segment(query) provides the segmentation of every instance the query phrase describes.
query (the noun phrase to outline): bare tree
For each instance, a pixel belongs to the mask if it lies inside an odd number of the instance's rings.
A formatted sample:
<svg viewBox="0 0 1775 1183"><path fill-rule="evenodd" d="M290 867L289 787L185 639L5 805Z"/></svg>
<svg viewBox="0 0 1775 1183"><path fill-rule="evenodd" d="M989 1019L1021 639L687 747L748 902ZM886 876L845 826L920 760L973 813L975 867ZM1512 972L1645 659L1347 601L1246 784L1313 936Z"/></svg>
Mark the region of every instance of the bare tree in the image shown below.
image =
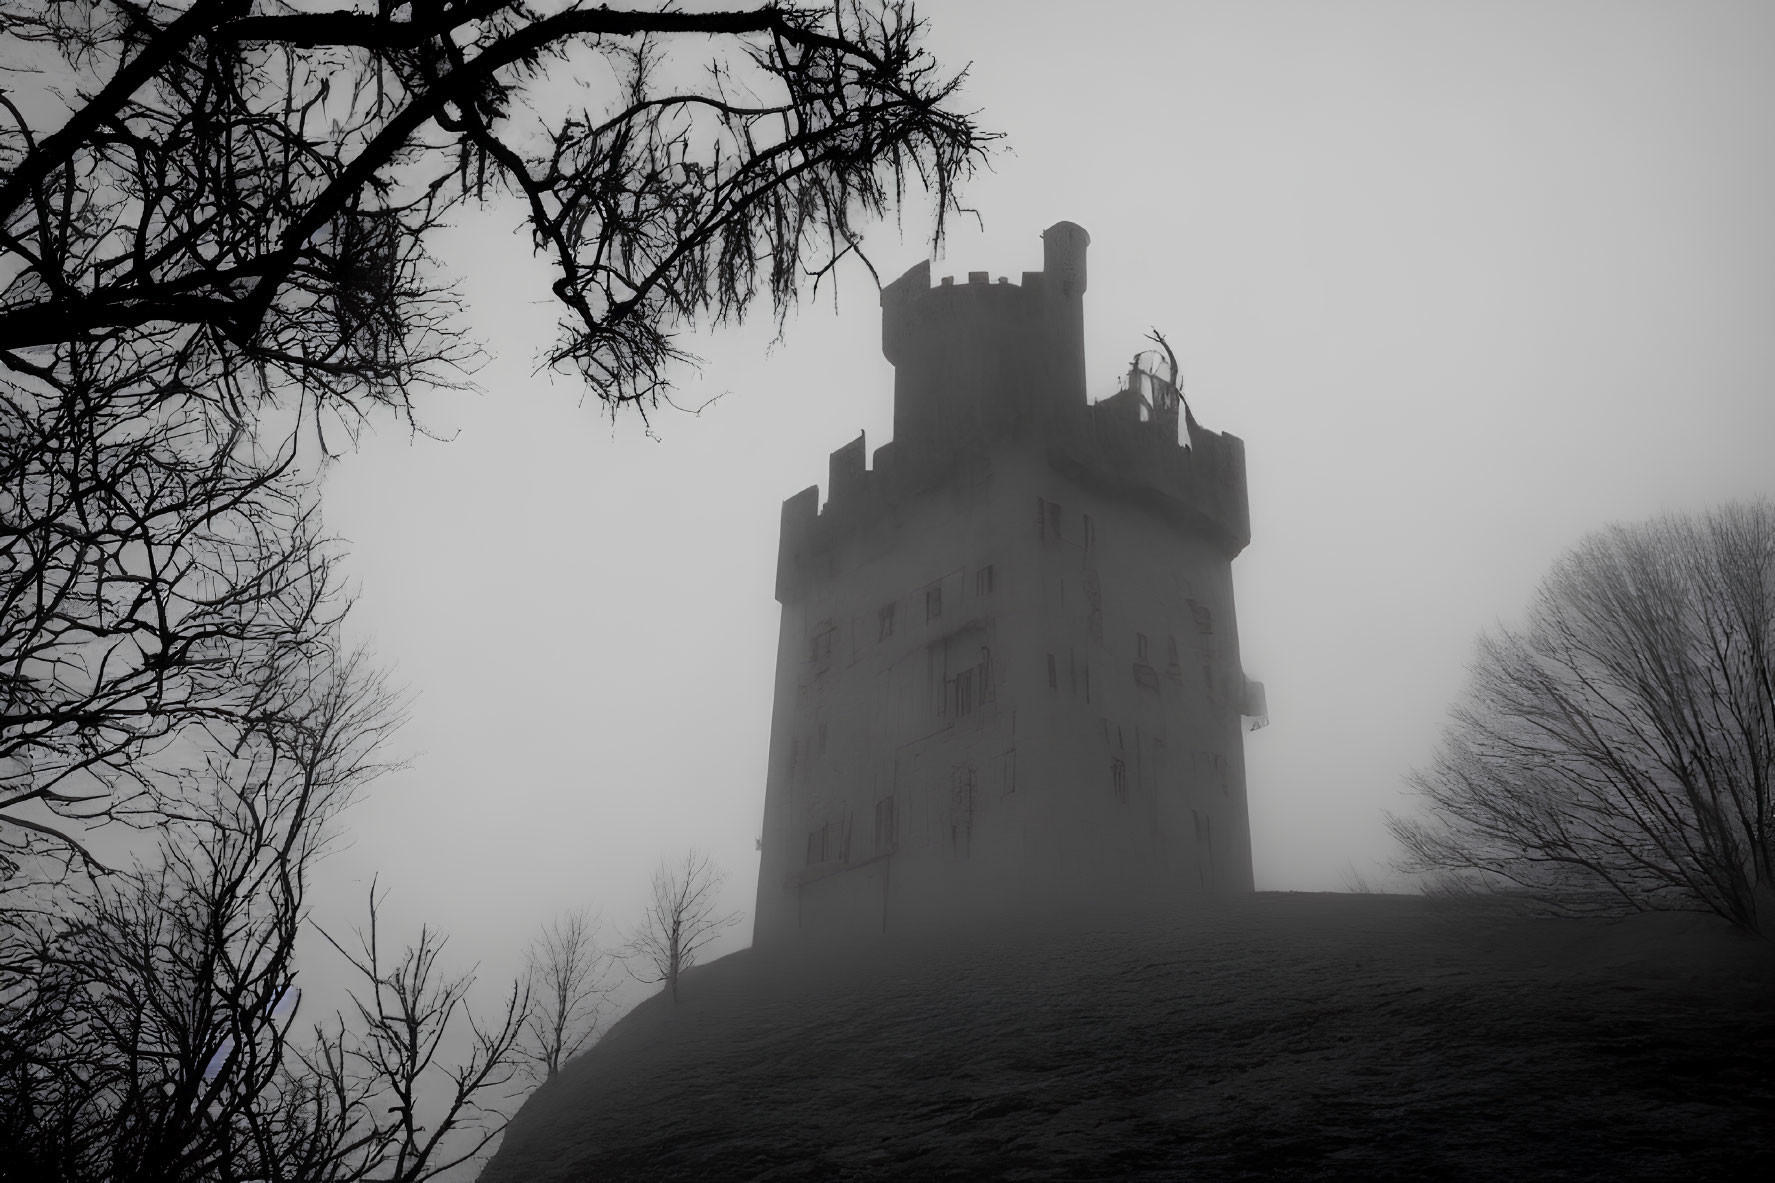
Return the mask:
<svg viewBox="0 0 1775 1183"><path fill-rule="evenodd" d="M1637 527L1613 527L1588 538L1558 562L1537 595L1525 627L1481 639L1470 689L1432 766L1411 778L1429 814L1389 819L1410 871L1528 889L1563 905L1710 910L1742 927L1767 933L1775 917L1775 505L1762 501L1726 506L1701 517L1671 516Z"/></svg>
<svg viewBox="0 0 1775 1183"><path fill-rule="evenodd" d="M327 662L284 666L256 693L262 708L246 727L220 735L176 786L153 853L96 881L77 879L70 890L34 893L0 925L0 1141L35 1159L11 1164L34 1179L283 1178L270 1169L313 1135L297 1110L301 1084L290 1077L285 1058L294 1011L278 1003L293 999L295 940L305 914L308 878L340 809L387 764L377 753L399 718L400 702L360 653Z"/></svg>
<svg viewBox="0 0 1775 1183"><path fill-rule="evenodd" d="M719 893L727 878L707 853L692 849L678 864L662 861L653 874L651 899L628 944L630 972L640 981L665 984L675 1003L680 974L695 964L698 956L723 930L739 921L740 913L718 913Z"/></svg>
<svg viewBox="0 0 1775 1183"><path fill-rule="evenodd" d="M379 898L371 885L368 927L359 931L356 950L332 942L357 970L362 986L351 995L351 1014L339 1016L335 1029L316 1028L314 1046L299 1051L320 1132L318 1161L328 1178L418 1183L465 1163L481 1152L504 1127L523 1060L518 1048L530 1008L530 991L523 980L514 981L491 1022L480 1022L466 1003L475 974L445 977L438 966L445 939L427 926L392 965L383 961L378 932ZM470 1048L458 1062L445 1062L446 1045L458 1026L467 1027Z"/></svg>
<svg viewBox="0 0 1775 1183"><path fill-rule="evenodd" d="M598 944L599 919L583 908L562 915L548 925L530 947L527 954L527 977L533 999L522 1049L535 1076L544 1080L553 1078L569 1058L581 1051L597 1034L612 987L610 974L615 955Z"/></svg>
<svg viewBox="0 0 1775 1183"><path fill-rule="evenodd" d="M0 676L0 854L17 866L43 854L97 869L103 862L87 842L95 826L110 821L155 823L172 813L195 747L225 750L279 709L265 694L280 685L279 672L324 656L344 606L336 586L333 549L321 533L312 497L288 474L287 457L265 461L246 440L205 445L205 424L104 394L78 379L37 398L18 386L0 392Z"/></svg>
<svg viewBox="0 0 1775 1183"><path fill-rule="evenodd" d="M841 0L820 11L773 5L716 14L571 2L544 10L523 0L361 0L326 9L274 0L0 0L0 373L0 858L20 867L52 856L97 871L108 865L87 840L97 824L160 818L163 786L208 725L242 726L255 712L252 668L316 646L342 608L300 441L329 452L381 409L412 419L417 391L462 380L477 358L428 243L453 210L472 202L507 208L555 269L562 333L547 361L579 375L608 404L650 406L683 353L676 333L744 316L763 293L779 317L857 246L858 226L888 211L916 181L935 193L938 229L992 138L951 107L959 83L919 48L920 24L899 0ZM607 80L606 109L587 108L566 78ZM684 57L708 51L714 59L699 73Z"/></svg>
<svg viewBox="0 0 1775 1183"><path fill-rule="evenodd" d="M0 450L0 1140L29 1150L43 1178L422 1178L453 1154L396 1099L441 1070L432 1034L464 1020L465 980L442 976L432 931L390 966L369 941L352 957L367 976L357 1034L344 1024L291 1063L291 941L304 911L306 876L342 804L373 774L389 702L367 666L340 656L337 553L317 517L313 464L386 411L413 423L424 388L462 382L477 358L428 243L453 210L474 202L510 208L555 270L562 333L547 361L577 374L609 405L651 406L684 354L676 334L745 315L762 293L780 318L857 246L857 231L922 181L936 197L936 235L992 138L951 107L958 84L919 48L920 24L898 0L716 13L499 0L345 0L331 8L276 0L0 0ZM519 991L455 1073L442 1122L479 1138L498 1121L481 1103L504 1084L526 1007ZM585 107L560 76L608 80L605 109ZM712 54L707 70L687 72L684 52ZM119 841L112 822L144 827Z"/></svg>
<svg viewBox="0 0 1775 1183"><path fill-rule="evenodd" d="M440 966L444 940L429 927L392 962L381 951L376 890L356 948L340 947L360 976L347 1010L298 1039L295 1008L277 1005L294 993L293 935L297 925L289 897L265 893L207 851L154 875L115 876L100 882L98 904L56 935L27 992L14 991L0 1028L0 1137L9 1148L8 1177L54 1180L248 1180L418 1182L472 1160L503 1129L524 1061L517 1048L530 1002L524 982L514 982L488 1023L467 1006L473 973L447 977Z"/></svg>

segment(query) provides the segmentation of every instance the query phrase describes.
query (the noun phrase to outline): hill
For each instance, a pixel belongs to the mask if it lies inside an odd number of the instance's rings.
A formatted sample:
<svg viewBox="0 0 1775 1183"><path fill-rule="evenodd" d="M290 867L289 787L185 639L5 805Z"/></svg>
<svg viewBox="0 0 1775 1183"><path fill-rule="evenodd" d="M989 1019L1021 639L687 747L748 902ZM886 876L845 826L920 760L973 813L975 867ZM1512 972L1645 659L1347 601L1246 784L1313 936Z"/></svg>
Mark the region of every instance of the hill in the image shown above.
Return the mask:
<svg viewBox="0 0 1775 1183"><path fill-rule="evenodd" d="M960 929L924 939L882 938L815 958L744 951L691 972L677 1007L651 998L524 1104L481 1178L487 1183L596 1179L844 1180L939 1178L1731 1179L1775 1176L1775 965L1770 946L1702 915L1656 914L1609 920L1534 917L1499 901L1442 901L1396 896L1264 893L1188 911Z"/></svg>

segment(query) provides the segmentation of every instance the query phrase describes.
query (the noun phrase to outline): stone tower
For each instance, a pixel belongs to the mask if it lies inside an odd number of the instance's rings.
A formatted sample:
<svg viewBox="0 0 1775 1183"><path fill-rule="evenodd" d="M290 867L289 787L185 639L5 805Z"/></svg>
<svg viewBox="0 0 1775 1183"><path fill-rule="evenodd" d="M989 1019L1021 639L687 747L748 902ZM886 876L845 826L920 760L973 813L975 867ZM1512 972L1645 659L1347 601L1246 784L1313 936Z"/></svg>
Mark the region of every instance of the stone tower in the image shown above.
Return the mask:
<svg viewBox="0 0 1775 1183"><path fill-rule="evenodd" d="M1165 375L1135 365L1122 392L1088 405L1082 334L1088 234L1067 221L1045 231L1043 268L1015 284L980 273L933 287L923 262L883 290L883 351L895 370L894 440L867 457L862 435L831 455L826 504L812 486L783 505L776 594L782 609L756 916L757 944L874 930L1055 899L1168 898L1252 890L1241 717L1261 714L1261 688L1243 678L1229 564L1249 541L1243 442L1196 425Z"/></svg>

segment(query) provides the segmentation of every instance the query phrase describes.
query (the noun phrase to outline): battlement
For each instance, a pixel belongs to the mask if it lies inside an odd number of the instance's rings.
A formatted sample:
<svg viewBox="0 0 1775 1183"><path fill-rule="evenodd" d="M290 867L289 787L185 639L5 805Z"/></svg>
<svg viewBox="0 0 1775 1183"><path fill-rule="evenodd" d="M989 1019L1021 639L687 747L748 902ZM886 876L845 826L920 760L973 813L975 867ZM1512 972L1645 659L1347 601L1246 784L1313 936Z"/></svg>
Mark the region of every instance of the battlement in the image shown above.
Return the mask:
<svg viewBox="0 0 1775 1183"><path fill-rule="evenodd" d="M853 536L907 498L960 482L973 485L991 480L991 457L1002 449L1020 447L1044 453L1049 467L1080 483L1143 506L1177 526L1208 537L1230 558L1249 542L1243 443L1236 437L1209 432L1191 419L1188 443L1179 443L1178 400L1143 397L1131 373L1129 389L1092 406L1086 400L1082 308L1089 234L1074 223L1060 222L1043 232L1043 270L1023 272L1019 284L970 271L964 284L947 277L932 285L929 261L922 261L882 290L882 352L895 369L894 439L868 455L863 434L830 455L826 505L813 485L784 503L777 583L778 601L790 601L805 581L830 576L838 542Z"/></svg>
<svg viewBox="0 0 1775 1183"><path fill-rule="evenodd" d="M961 441L979 437L1017 434L1086 400L1082 301L1086 286L1087 232L1070 222L1060 222L1043 232L1043 270L1022 272L1020 283L990 282L988 272L971 272L965 285L947 278L932 286L928 261L919 263L882 290L882 348L895 370L894 439L907 451L940 455Z"/></svg>
<svg viewBox="0 0 1775 1183"><path fill-rule="evenodd" d="M1047 439L1046 457L1050 467L1087 488L1145 508L1181 530L1207 539L1230 560L1250 543L1244 443L1234 434L1213 432L1192 421L1189 445L1182 445L1160 425L1135 418L1111 398L1087 408L1072 430L1055 431Z"/></svg>

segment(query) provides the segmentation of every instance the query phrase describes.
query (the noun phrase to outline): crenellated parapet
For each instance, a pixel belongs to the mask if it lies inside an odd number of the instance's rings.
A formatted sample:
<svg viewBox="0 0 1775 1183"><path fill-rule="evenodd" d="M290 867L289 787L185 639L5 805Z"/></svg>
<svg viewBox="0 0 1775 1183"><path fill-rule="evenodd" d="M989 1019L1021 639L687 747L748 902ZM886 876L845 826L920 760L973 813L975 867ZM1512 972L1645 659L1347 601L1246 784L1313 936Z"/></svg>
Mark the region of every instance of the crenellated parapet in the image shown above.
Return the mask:
<svg viewBox="0 0 1775 1183"><path fill-rule="evenodd" d="M969 273L964 284L947 277L932 286L928 262L921 262L885 288L881 296L883 353L895 368L894 439L921 461L940 462L942 455L975 438L1017 434L1086 400L1082 313L1089 235L1074 223L1060 222L1043 233L1044 269L1022 274L1019 284L981 272Z"/></svg>
<svg viewBox="0 0 1775 1183"><path fill-rule="evenodd" d="M1209 432L1190 420L1187 441L1180 443L1177 400L1142 403L1134 388L1094 405L1087 405L1082 301L1087 285L1088 233L1076 224L1061 221L1043 232L1043 268L1022 273L1019 283L977 272L932 283L929 261L914 266L881 291L883 353L895 369L894 441L875 450L871 466L862 434L831 454L825 506L813 486L784 503L777 583L778 601L788 602L807 581L830 577L838 548L905 499L950 485L987 480L993 454L1006 446L1044 450L1052 468L1108 494L1138 502L1181 528L1205 535L1231 557L1249 542L1243 446L1237 437Z"/></svg>
<svg viewBox="0 0 1775 1183"><path fill-rule="evenodd" d="M1177 527L1207 538L1231 560L1250 543L1244 442L1237 436L1210 431L1191 420L1188 445L1178 442L1176 435L1127 413L1110 399L1089 407L1073 419L1070 430L1054 431L1047 440L1047 460L1056 471L1105 495L1137 503Z"/></svg>
<svg viewBox="0 0 1775 1183"><path fill-rule="evenodd" d="M795 597L795 588L809 577L829 575L836 540L856 531L897 499L891 481L891 444L877 450L875 469L867 468L866 436L861 431L855 439L830 454L826 502L822 507L819 486L811 486L785 501L782 513L776 598L783 603Z"/></svg>
<svg viewBox="0 0 1775 1183"><path fill-rule="evenodd" d="M875 521L909 499L959 474L969 456L976 459L976 472L984 462L984 446L977 442L971 449L950 454L957 463L941 467L902 467L896 462L901 448L893 441L874 450L872 465L868 465L865 434L860 435L829 455L827 493L823 505L819 486L810 486L783 502L777 581L777 599L784 603L796 597L796 589L810 579L830 577L838 548L847 540L866 533Z"/></svg>

